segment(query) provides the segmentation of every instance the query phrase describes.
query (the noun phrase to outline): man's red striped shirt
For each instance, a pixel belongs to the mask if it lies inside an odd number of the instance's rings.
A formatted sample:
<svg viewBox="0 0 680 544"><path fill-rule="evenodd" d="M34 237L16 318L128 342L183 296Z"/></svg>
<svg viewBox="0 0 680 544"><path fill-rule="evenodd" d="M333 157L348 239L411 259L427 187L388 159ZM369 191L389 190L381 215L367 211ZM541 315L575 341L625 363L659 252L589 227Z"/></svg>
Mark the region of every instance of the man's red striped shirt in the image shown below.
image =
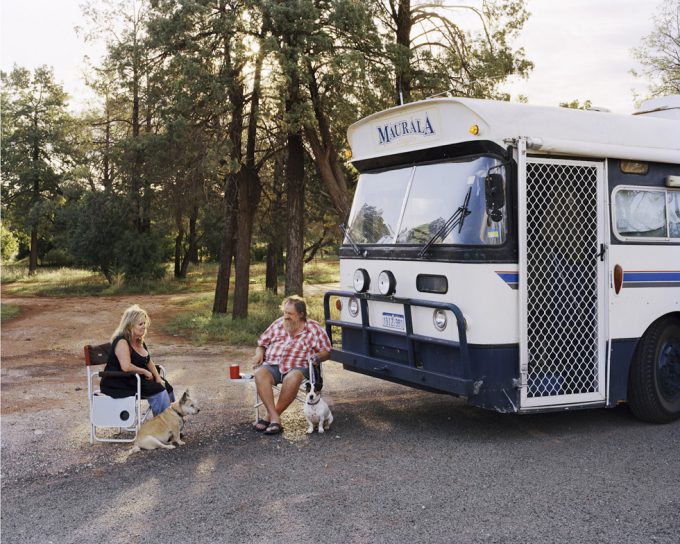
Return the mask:
<svg viewBox="0 0 680 544"><path fill-rule="evenodd" d="M331 343L325 331L318 322L310 319L306 320L301 331L292 337L285 329L283 316L272 323L262 334L258 340L258 345L265 348L264 363L272 365L277 364L282 375L295 368L307 368L309 358L319 352L330 351Z"/></svg>

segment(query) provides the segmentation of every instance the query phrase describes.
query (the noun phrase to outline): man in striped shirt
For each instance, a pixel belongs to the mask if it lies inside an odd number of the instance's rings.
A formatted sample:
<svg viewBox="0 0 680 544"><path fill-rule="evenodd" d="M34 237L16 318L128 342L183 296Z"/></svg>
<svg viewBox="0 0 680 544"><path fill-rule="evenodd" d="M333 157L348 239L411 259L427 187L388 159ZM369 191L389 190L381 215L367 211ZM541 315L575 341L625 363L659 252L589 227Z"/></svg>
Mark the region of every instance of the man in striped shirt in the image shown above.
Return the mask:
<svg viewBox="0 0 680 544"><path fill-rule="evenodd" d="M277 434L283 431L280 419L281 414L293 401L303 380L309 378L309 367L307 362L311 359L316 365L329 358L331 346L328 336L319 323L308 318L306 304L302 297L292 296L285 299L282 306L283 316L272 323L259 338L252 366L257 369L255 373L255 381L258 394L268 413L268 419L259 419L255 426L255 430L269 434ZM274 402L273 385L282 384L278 400Z"/></svg>

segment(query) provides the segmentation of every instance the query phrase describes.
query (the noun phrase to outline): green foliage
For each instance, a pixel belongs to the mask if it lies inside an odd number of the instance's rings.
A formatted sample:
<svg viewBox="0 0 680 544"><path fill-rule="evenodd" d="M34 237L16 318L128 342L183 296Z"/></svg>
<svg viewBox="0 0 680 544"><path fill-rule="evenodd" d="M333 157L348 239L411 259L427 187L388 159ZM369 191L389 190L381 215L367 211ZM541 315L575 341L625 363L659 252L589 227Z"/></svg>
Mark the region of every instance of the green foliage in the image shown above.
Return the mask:
<svg viewBox="0 0 680 544"><path fill-rule="evenodd" d="M122 267L126 280L131 282L154 280L164 277L166 270L164 264L170 257L170 247L163 235L155 231L140 233L129 230L124 232L122 236L114 245L114 251Z"/></svg>
<svg viewBox="0 0 680 544"><path fill-rule="evenodd" d="M3 117L1 139L1 148L3 167L2 201L12 219L12 227L28 236L32 232L37 234L49 228L61 181L70 168L73 148L69 135L74 122L66 109L67 96L62 87L55 82L52 70L45 66L38 68L32 73L22 67L16 67L8 74L1 72L0 77L2 81L1 106ZM29 266L34 269L37 263L32 261Z"/></svg>
<svg viewBox="0 0 680 544"><path fill-rule="evenodd" d="M17 253L19 244L17 237L0 221L0 253L3 263L5 263L14 259Z"/></svg>
<svg viewBox="0 0 680 544"><path fill-rule="evenodd" d="M91 289L181 289L164 278L174 241L177 274L180 263L217 261L225 232L225 211L241 209L239 232L249 232L246 216L254 224L251 254L258 260L273 250L281 262L291 222L284 217L291 186L285 177L292 169L285 152L287 138L292 132L305 137L305 156L296 160L304 172L304 258L335 253L341 237L336 225L346 219L357 174L345 157L347 127L358 118L394 104L396 80L408 80L411 100L450 90L466 96L506 98L497 87L509 75L525 76L532 67L522 50L511 46L528 16L523 0L475 0L464 5L394 0L276 0L217 2L206 0L104 0L87 4L84 10L91 24L85 35L107 42L107 56L89 76L102 104L75 123L59 113L65 96L50 81L49 69L34 75L22 69L3 79L3 160L7 160L7 184L3 184L3 203L7 203L7 221L25 246L32 228L38 228L39 256L64 264L71 254L78 265L103 273L109 283ZM39 160L33 160L27 111L41 111ZM38 79L52 98L53 109L31 109ZM245 180L234 200L224 196L234 179ZM261 93L255 92L258 67L262 66ZM398 21L392 8L408 8ZM13 151L10 142L21 143ZM214 290L214 277L207 290Z"/></svg>
<svg viewBox="0 0 680 544"><path fill-rule="evenodd" d="M127 213L125 200L111 193L86 193L81 200L75 202L63 210L63 220L67 227L69 248L77 264L102 273L110 284L116 272L122 271L123 263L121 257L116 250L116 241L121 240L126 230Z"/></svg>
<svg viewBox="0 0 680 544"><path fill-rule="evenodd" d="M439 2L403 2L395 0L375 0L377 14L382 23L384 53L380 55L380 60L388 59L391 72L389 80L393 82L392 103L409 102L441 93L482 98L508 99L507 95L498 90L499 85L511 75L526 77L533 67L522 48L513 48L512 43L518 35L529 16L524 0L485 0L454 4Z"/></svg>
<svg viewBox="0 0 680 544"><path fill-rule="evenodd" d="M70 253L78 264L102 273L111 285L118 275L122 274L127 282L136 282L160 279L165 275L165 264L169 258L169 244L167 238L156 230L140 233L128 223L128 200L112 193L85 193L81 199L63 208L62 219L66 226Z"/></svg>
<svg viewBox="0 0 680 544"><path fill-rule="evenodd" d="M577 98L569 102L562 102L558 105L563 108L589 110L592 106L590 99L585 100L582 105Z"/></svg>
<svg viewBox="0 0 680 544"><path fill-rule="evenodd" d="M633 55L642 65L642 71L638 74L634 69L632 73L650 83L651 96L661 96L673 94L680 94L680 0L663 0L654 19L655 28L650 34L644 37L640 46L633 50Z"/></svg>
<svg viewBox="0 0 680 544"><path fill-rule="evenodd" d="M75 264L75 261L68 251L62 248L52 248L46 252L42 260L43 265L55 266L59 266L63 267L68 266Z"/></svg>

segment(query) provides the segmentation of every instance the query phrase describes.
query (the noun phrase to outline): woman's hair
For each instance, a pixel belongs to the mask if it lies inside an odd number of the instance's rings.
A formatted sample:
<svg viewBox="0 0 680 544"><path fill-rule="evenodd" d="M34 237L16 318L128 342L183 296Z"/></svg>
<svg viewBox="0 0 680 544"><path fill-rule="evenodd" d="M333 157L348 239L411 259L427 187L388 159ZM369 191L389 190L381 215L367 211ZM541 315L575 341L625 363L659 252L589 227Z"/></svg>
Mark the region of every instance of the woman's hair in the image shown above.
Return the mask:
<svg viewBox="0 0 680 544"><path fill-rule="evenodd" d="M136 304L129 307L124 311L119 324L112 336L111 341L120 336L124 337L131 344L131 329L140 318L144 318L147 328L150 326L150 320L147 312L138 305Z"/></svg>
<svg viewBox="0 0 680 544"><path fill-rule="evenodd" d="M305 299L297 295L291 295L283 300L281 308L282 312L287 304L293 304L296 312L302 315L305 320L307 319L307 311Z"/></svg>

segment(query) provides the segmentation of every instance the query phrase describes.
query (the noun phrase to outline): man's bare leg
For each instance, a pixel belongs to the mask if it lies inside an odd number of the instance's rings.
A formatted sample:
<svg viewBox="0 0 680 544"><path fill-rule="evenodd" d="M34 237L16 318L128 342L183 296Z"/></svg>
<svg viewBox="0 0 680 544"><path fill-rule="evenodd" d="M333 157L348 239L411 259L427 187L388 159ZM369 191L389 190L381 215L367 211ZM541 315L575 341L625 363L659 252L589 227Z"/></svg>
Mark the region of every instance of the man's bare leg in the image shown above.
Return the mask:
<svg viewBox="0 0 680 544"><path fill-rule="evenodd" d="M283 413L289 405L293 402L297 395L300 386L305 378L302 372L295 370L290 370L285 376L282 383L281 389L275 408L277 416ZM279 422L278 418L276 421Z"/></svg>
<svg viewBox="0 0 680 544"><path fill-rule="evenodd" d="M276 408L273 391L274 379L271 373L265 368L260 367L255 373L255 382L258 395L268 413L268 421L280 423L279 414Z"/></svg>

